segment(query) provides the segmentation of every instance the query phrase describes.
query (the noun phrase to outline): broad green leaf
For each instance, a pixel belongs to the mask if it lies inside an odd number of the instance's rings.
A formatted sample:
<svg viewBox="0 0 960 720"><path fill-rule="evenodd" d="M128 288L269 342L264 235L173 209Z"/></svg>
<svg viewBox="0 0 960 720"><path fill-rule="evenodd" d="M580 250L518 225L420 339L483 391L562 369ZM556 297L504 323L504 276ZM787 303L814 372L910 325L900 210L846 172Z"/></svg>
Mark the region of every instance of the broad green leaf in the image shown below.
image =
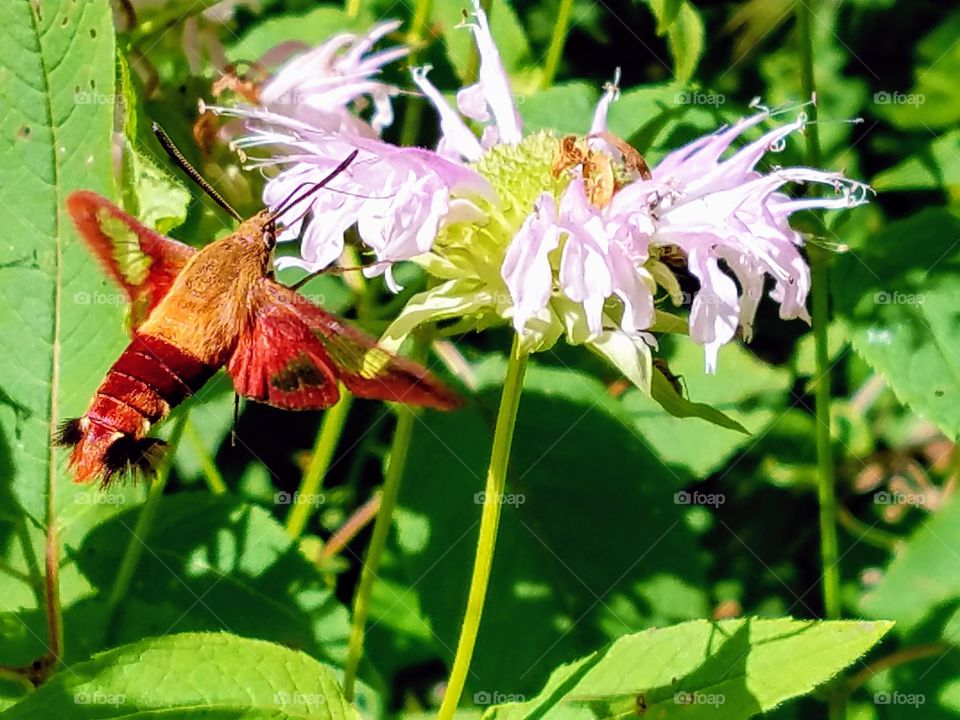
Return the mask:
<svg viewBox="0 0 960 720"><path fill-rule="evenodd" d="M741 447L759 435L785 411L784 394L791 382L787 372L764 363L736 344L730 344L721 351L716 375L704 374L702 348L685 339L669 359L669 370L678 377L687 397L678 397L661 373L654 373L652 390L662 409L640 392L629 390L623 398L624 407L638 431L665 462L685 468L695 476L703 477L719 466Z"/></svg>
<svg viewBox="0 0 960 720"><path fill-rule="evenodd" d="M956 438L960 429L960 338L956 326L956 299L960 293L960 259L955 248L960 233L960 220L945 211L931 208L908 218L888 225L860 250L841 256L832 275L836 304L855 350L884 377L899 399L938 427L951 438Z"/></svg>
<svg viewBox="0 0 960 720"><path fill-rule="evenodd" d="M146 544L132 584L122 604L120 617L109 628L110 637L117 642L131 642L158 634L198 630L224 630L302 648L316 656L338 663L342 658L348 626L346 609L339 603L314 567L302 556L281 525L266 510L227 496L213 496L204 492L183 492L164 497L149 535L139 541ZM112 587L117 567L128 544L136 540L130 535L140 509L133 508L97 528L77 552L76 565L92 585L107 594ZM89 601L67 610L67 624L98 617L103 597L91 597ZM74 642L89 646L72 650L77 654L102 647L89 629Z"/></svg>
<svg viewBox="0 0 960 720"><path fill-rule="evenodd" d="M530 133L543 129L555 131L559 134L575 133L584 134L589 131L593 115L598 99L598 89L589 83L578 81L553 86L523 98L523 102L519 104L519 110L524 122L524 132Z"/></svg>
<svg viewBox="0 0 960 720"><path fill-rule="evenodd" d="M947 608L954 609L960 596L960 565L957 560L957 539L960 535L960 499L955 494L948 503L927 520L910 538L901 552L895 556L880 583L863 596L862 609L871 617L882 617L897 620L897 632L908 635L925 621L934 619L933 615L940 615L939 626L949 619L941 611Z"/></svg>
<svg viewBox="0 0 960 720"><path fill-rule="evenodd" d="M692 78L704 49L705 35L704 24L697 9L688 0L648 0L647 3L657 20L657 34L667 38L667 42L673 61L673 70L676 81L682 85Z"/></svg>
<svg viewBox="0 0 960 720"><path fill-rule="evenodd" d="M675 718L717 718L743 720L773 709L788 700L809 693L861 657L883 637L893 624L888 622L738 619L713 623L701 620L621 637L606 648L557 669L536 699L497 707L484 717L488 720L523 720L548 717L555 720L648 716L664 720Z"/></svg>
<svg viewBox="0 0 960 720"><path fill-rule="evenodd" d="M475 42L470 30L463 26L463 10L472 11L472 4L468 2L432 2L432 21L439 29L447 55L458 76L462 79L466 76L470 63L471 54L475 52ZM530 48L524 29L510 3L505 0L493 0L488 15L490 27L504 66L508 73L515 72L530 62Z"/></svg>
<svg viewBox="0 0 960 720"><path fill-rule="evenodd" d="M185 633L140 641L99 654L89 661L73 664L21 703L0 714L4 720L71 720L125 718L158 719L163 718L266 719L359 720L360 714L344 699L333 670L303 653L279 645L223 633Z"/></svg>
<svg viewBox="0 0 960 720"><path fill-rule="evenodd" d="M227 48L227 57L234 62L242 61L251 62L259 60L269 51L284 42L299 42L311 47L322 43L336 35L343 32L364 33L373 25L373 18L367 13L361 13L356 17L351 17L340 7L321 6L302 14L282 14L270 16L255 25L237 41ZM402 18L402 14L398 11L382 19Z"/></svg>
<svg viewBox="0 0 960 720"><path fill-rule="evenodd" d="M232 383L226 374L218 373L204 389L201 402L192 403L190 410L190 425L177 450L174 460L174 466L179 477L184 480L199 480L205 460L203 454L215 457L219 447L230 431L233 425L234 393Z"/></svg>
<svg viewBox="0 0 960 720"><path fill-rule="evenodd" d="M124 195L129 201L124 208L146 225L162 233L166 233L183 223L187 216L191 195L183 186L169 175L145 152L135 148L127 141L124 148L125 157L129 173Z"/></svg>
<svg viewBox="0 0 960 720"><path fill-rule="evenodd" d="M954 195L960 194L960 130L951 130L936 138L922 152L914 152L897 164L874 177L871 184L877 191L904 190L924 190L945 187L951 189Z"/></svg>
<svg viewBox="0 0 960 720"><path fill-rule="evenodd" d="M960 11L955 11L916 45L917 65L914 69L915 81L912 88L884 86L874 94L872 107L875 114L885 118L897 126L902 128L933 132L942 129L951 129L960 119L960 91L957 86L956 78L960 70L960 47L956 42L960 27Z"/></svg>
<svg viewBox="0 0 960 720"><path fill-rule="evenodd" d="M603 384L587 373L538 364L552 356L545 352L532 360L525 379L488 602L472 668L469 691L532 692L558 663L630 631L702 616L708 612L697 534L686 521L692 508L676 502L675 492L691 478L652 455ZM394 584L379 606L393 609L389 627L380 625L379 615L372 619L371 641L379 650L421 644L420 655L450 659L459 631L475 544L494 418L505 365L503 359L489 359L475 367L481 390L468 409L452 414L425 413L415 431L400 500L402 509L392 547L393 564L381 574ZM370 655L381 669L394 659L371 647ZM417 633L402 624L418 621ZM423 636L436 640L423 649Z"/></svg>
<svg viewBox="0 0 960 720"><path fill-rule="evenodd" d="M0 146L0 224L5 229L0 244L0 500L0 553L7 563L31 577L32 589L5 573L0 576L0 609L11 613L0 627L2 662L21 661L46 653L44 624L39 616L28 632L18 611L41 613L37 585L42 575L42 532L48 522L47 504L55 490L58 525L70 535L64 517L86 491L69 482L62 451L52 447L51 440L58 422L82 413L104 374L125 343L118 290L109 284L75 233L64 203L69 192L84 188L112 195L111 148L114 106L114 40L110 4L105 0L80 3L17 0L5 3L0 33L0 96L4 108ZM72 518L88 527L117 508L94 503ZM73 589L65 576L62 600L69 603Z"/></svg>

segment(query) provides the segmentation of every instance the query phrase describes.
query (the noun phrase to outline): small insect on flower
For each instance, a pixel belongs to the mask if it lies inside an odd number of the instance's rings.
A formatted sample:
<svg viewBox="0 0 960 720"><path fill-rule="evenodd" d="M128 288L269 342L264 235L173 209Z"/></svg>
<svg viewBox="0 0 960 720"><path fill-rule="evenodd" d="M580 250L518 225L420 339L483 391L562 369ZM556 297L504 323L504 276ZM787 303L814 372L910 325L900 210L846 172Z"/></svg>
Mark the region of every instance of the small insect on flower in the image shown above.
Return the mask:
<svg viewBox="0 0 960 720"><path fill-rule="evenodd" d="M133 339L108 372L84 415L61 424L58 443L74 448L69 462L78 483L99 479L105 484L118 473L154 469L165 444L146 433L225 365L238 395L277 407L294 410L314 410L331 406L339 399L339 381L357 396L448 410L458 406L459 398L426 370L379 347L374 340L271 278L278 223L288 209L321 189L347 167L356 156L350 155L321 181L307 185L273 211L265 210L242 222L234 233L199 250L158 234L95 193L80 191L69 196L66 204L80 234L110 276L128 294ZM214 193L216 199L239 220L240 216Z"/></svg>

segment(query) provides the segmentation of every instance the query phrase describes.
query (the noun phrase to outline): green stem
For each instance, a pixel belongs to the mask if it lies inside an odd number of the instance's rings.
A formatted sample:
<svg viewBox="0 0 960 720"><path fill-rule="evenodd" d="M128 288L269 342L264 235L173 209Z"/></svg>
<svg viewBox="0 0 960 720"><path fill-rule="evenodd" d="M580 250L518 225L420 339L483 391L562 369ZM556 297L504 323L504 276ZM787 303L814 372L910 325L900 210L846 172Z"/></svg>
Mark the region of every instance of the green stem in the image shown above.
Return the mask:
<svg viewBox="0 0 960 720"><path fill-rule="evenodd" d="M361 7L361 0L346 0L345 5L345 11L348 17L354 18L358 17Z"/></svg>
<svg viewBox="0 0 960 720"><path fill-rule="evenodd" d="M818 462L818 495L820 506L820 521L824 603L826 618L831 619L840 617L840 581L838 564L837 513L832 446L830 432L830 362L828 345L829 311L828 254L817 247L810 246L810 259L813 279L812 286L813 304L812 321L815 344L816 379L815 388L816 438ZM797 3L798 32L801 44L801 72L802 92L809 97L816 93L814 74L810 3ZM819 167L821 159L816 105L812 104L808 112L810 121L807 126L807 163L812 167Z"/></svg>
<svg viewBox="0 0 960 720"><path fill-rule="evenodd" d="M228 489L222 475L216 465L202 438L191 420L187 419L185 423L185 437L198 457L202 473L212 494L225 494Z"/></svg>
<svg viewBox="0 0 960 720"><path fill-rule="evenodd" d="M344 695L349 702L353 700L359 664L362 656L366 623L369 615L371 596L392 522L416 417L415 411L405 406L398 406L398 415L381 496L380 507L374 526L371 540L365 557L359 584L354 601L352 623L345 666Z"/></svg>
<svg viewBox="0 0 960 720"><path fill-rule="evenodd" d="M417 0L412 17L407 43L412 48L408 57L408 64L413 68L417 65L424 34L429 18L432 4L432 0ZM423 99L416 95L410 95L405 105L404 123L401 131L400 140L400 146L414 146L419 137L423 105Z"/></svg>
<svg viewBox="0 0 960 720"><path fill-rule="evenodd" d="M149 489L147 498L141 510L118 570L114 583L107 601L107 627L116 627L115 617L120 604L127 593L144 548L158 509L172 465L174 455L188 421L189 414L184 412L177 420L170 435L168 450Z"/></svg>
<svg viewBox="0 0 960 720"><path fill-rule="evenodd" d="M439 720L451 720L456 713L466 682L479 629L492 567L511 447L528 355L520 348L519 337L515 334L497 418L489 467L486 482L477 548L465 614L453 664L439 713Z"/></svg>
<svg viewBox="0 0 960 720"><path fill-rule="evenodd" d="M841 616L839 557L837 525L837 504L832 443L830 430L831 372L828 346L829 310L829 298L828 255L819 248L811 246L810 257L812 280L812 322L814 335L816 376L815 391L816 443L817 451L819 520L824 611L826 619L835 619ZM796 4L797 31L800 48L800 68L802 92L806 98L815 97L816 89L814 70L812 26L812 5L814 0ZM811 103L808 113L810 122L806 125L807 139L807 164L812 167L819 167L821 159L816 103ZM833 697L829 702L828 711L830 720L841 720L846 717L846 705L842 697Z"/></svg>
<svg viewBox="0 0 960 720"><path fill-rule="evenodd" d="M325 411L317 436L308 467L297 493L293 498L293 503L287 519L286 528L289 535L295 539L300 537L317 503L312 502L318 495L346 422L352 402L352 395L341 385L341 393L338 402Z"/></svg>
<svg viewBox="0 0 960 720"><path fill-rule="evenodd" d="M553 84L563 51L568 31L573 0L560 0L559 6L551 40L544 65L542 87L547 88Z"/></svg>

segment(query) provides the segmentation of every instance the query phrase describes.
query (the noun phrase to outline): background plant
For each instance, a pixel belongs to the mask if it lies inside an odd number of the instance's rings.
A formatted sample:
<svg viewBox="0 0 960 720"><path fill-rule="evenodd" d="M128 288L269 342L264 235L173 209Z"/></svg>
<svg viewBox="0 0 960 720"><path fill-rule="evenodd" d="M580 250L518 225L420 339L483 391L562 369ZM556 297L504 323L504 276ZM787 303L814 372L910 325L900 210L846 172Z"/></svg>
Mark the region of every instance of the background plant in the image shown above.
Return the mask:
<svg viewBox="0 0 960 720"><path fill-rule="evenodd" d="M549 682L593 684L548 706L551 717L618 717L641 692L673 714L689 711L675 696L725 681L724 703L692 708L715 717L744 717L821 686L817 695L768 712L773 717L824 715L823 699L852 718L951 717L960 712L954 639L960 583L956 547L957 342L955 328L958 157L956 77L960 16L932 3L592 3L491 2L491 21L528 126L582 133L613 67L623 67L623 95L611 112L611 128L654 161L670 148L745 114L753 96L774 107L807 100L804 57L812 57L818 105L819 164L870 181L880 195L868 206L807 227L830 271L825 384L806 325L776 322L771 304L762 304L754 343L722 351L718 376L704 377L699 349L666 341L662 350L691 400L712 404L749 429L751 436L666 414L599 361L561 346L530 361L514 443L498 556L466 694L479 708L535 698L560 663L571 663ZM242 212L259 207L259 182L222 143L196 144L196 100L209 97L220 59L251 61L284 41L318 42L343 29L365 30L379 17L398 17L438 87L451 90L476 70L468 33L457 30L462 4L440 0L409 8L380 3L261 2L203 13L209 3L34 3L22 0L0 8L2 116L0 286L0 550L1 662L14 669L50 651L43 597L45 548L59 547L64 664L47 688L28 697L15 677L2 686L10 718L44 709L65 717L112 717L132 705L174 707L245 702L319 718L354 712L339 697L334 670L343 665L349 612L384 464L389 468L395 414L382 406L359 402L342 409L341 433L324 419L245 405L232 446L230 382L219 377L166 432L183 431L165 487L75 488L48 446L50 421L79 412L124 341L121 306L67 225L65 193L82 186L112 196L153 225L198 246L231 226L193 191L172 179L146 120L157 119ZM414 422L399 504L374 593L357 704L363 712L409 715L434 707L457 639L480 509L474 497L481 490L510 334L505 329L455 338L460 381L476 399L459 415L424 415ZM414 267L397 267L404 293L395 298L378 282L322 277L303 291L379 332L423 282ZM834 608L824 607L816 486L829 466L837 486L818 488L839 522ZM779 617L820 618L832 613L898 623L871 655L857 660L882 635L882 625L862 637L803 634ZM726 649L670 673L703 683L682 688L654 674L657 646ZM436 131L416 96L402 97L392 137L432 144ZM743 615L769 619L770 625L679 625L636 645L629 633L693 620ZM829 396L830 457L815 449L829 418L813 413L815 387ZM285 663L298 683L279 691L270 676L240 672ZM785 151L782 164L804 162L804 142ZM620 687L618 658L630 658L635 674ZM186 683L190 674L221 661L223 671ZM195 631L222 631L222 642L198 641ZM397 68L389 79L410 88L408 77ZM821 684L846 665L846 673L827 688ZM126 678L130 657L144 663ZM323 481L303 489L304 474ZM588 656L621 637L609 652Z"/></svg>

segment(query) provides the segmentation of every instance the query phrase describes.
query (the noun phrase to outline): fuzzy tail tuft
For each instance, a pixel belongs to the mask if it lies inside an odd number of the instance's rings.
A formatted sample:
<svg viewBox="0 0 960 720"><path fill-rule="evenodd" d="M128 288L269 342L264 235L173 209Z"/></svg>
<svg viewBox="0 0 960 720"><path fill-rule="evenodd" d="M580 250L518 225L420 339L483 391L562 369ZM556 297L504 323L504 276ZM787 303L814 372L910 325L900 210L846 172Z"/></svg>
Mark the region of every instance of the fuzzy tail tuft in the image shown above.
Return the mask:
<svg viewBox="0 0 960 720"><path fill-rule="evenodd" d="M137 474L135 473L150 474L155 473L164 455L167 443L159 439L149 437L140 439L136 439L130 436L124 436L119 438L110 445L103 457L104 471L103 482L105 486L115 474Z"/></svg>

